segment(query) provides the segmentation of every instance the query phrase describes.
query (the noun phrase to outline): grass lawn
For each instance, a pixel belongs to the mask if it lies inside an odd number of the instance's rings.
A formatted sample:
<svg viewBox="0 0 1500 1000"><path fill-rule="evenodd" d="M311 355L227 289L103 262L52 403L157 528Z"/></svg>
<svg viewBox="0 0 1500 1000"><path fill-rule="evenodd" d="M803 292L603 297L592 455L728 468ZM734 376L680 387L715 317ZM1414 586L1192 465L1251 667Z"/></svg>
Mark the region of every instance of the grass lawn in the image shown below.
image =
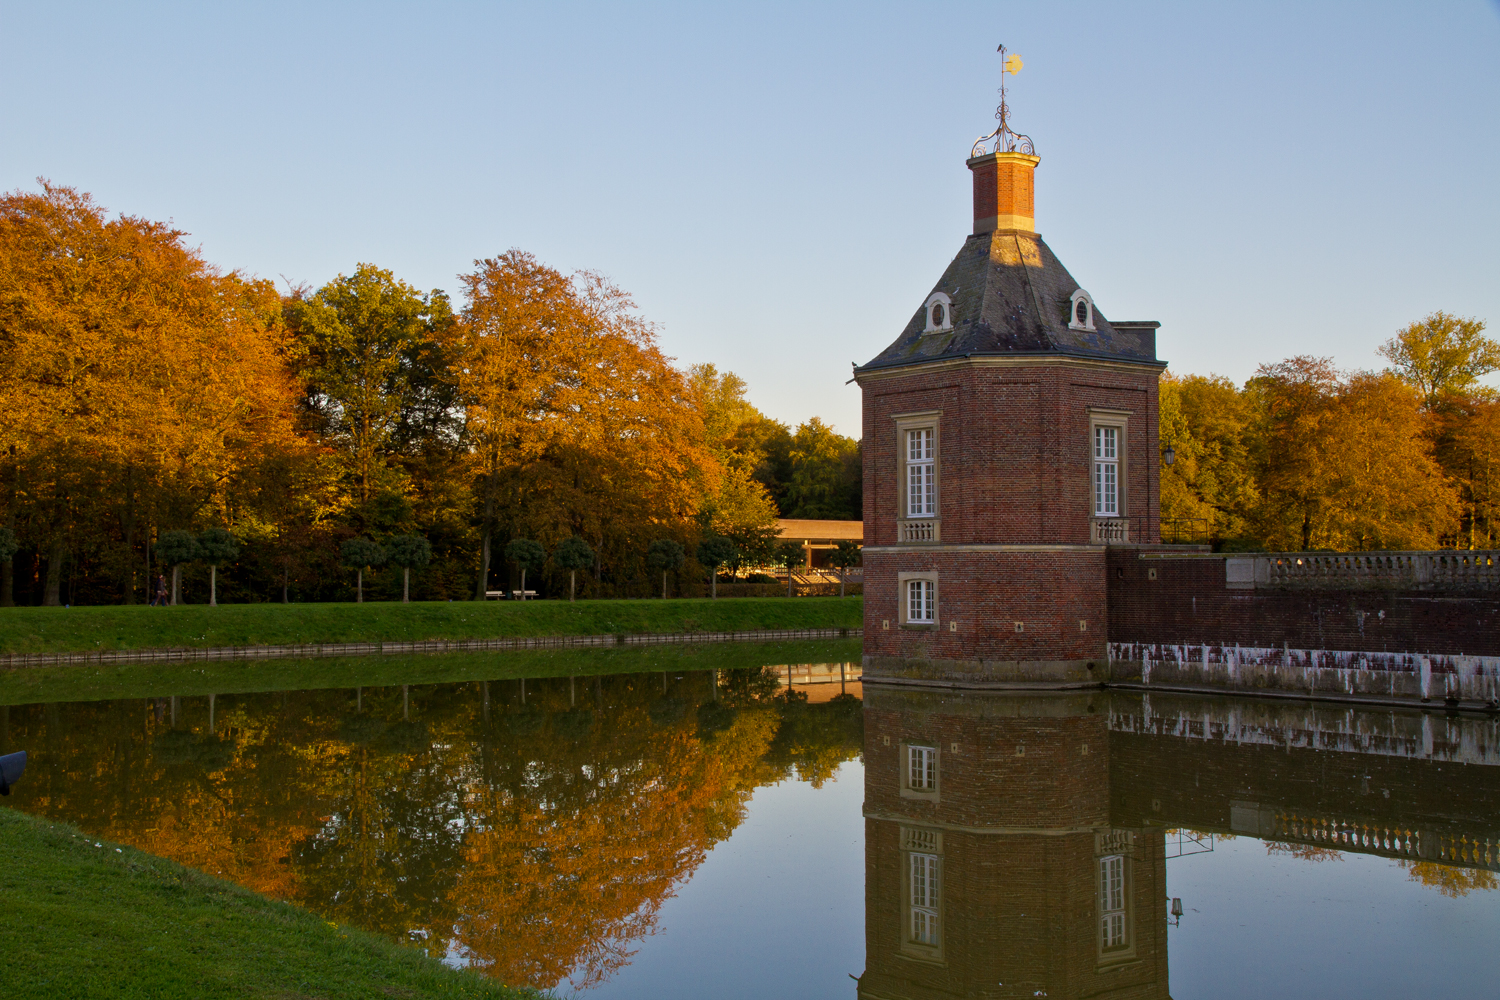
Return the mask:
<svg viewBox="0 0 1500 1000"><path fill-rule="evenodd" d="M263 998L279 1000L394 998L512 998L537 994L509 989L472 973L453 970L419 952L349 927L334 926L307 912L135 849L92 840L75 828L0 808L0 839L6 862L0 869L0 898L4 899L5 941L0 951L0 990L6 997L171 1000L175 998Z"/></svg>
<svg viewBox="0 0 1500 1000"><path fill-rule="evenodd" d="M859 628L862 624L862 598L756 598L500 602L334 603L300 604L189 605L157 609L142 605L59 608L0 608L0 653L86 652L99 650L493 638L561 635L667 633L772 629Z"/></svg>
<svg viewBox="0 0 1500 1000"><path fill-rule="evenodd" d="M372 687L557 676L744 668L793 663L858 662L863 652L860 638L759 643L724 643L621 647L597 649L520 651L273 660L56 665L0 671L0 705L335 688Z"/></svg>

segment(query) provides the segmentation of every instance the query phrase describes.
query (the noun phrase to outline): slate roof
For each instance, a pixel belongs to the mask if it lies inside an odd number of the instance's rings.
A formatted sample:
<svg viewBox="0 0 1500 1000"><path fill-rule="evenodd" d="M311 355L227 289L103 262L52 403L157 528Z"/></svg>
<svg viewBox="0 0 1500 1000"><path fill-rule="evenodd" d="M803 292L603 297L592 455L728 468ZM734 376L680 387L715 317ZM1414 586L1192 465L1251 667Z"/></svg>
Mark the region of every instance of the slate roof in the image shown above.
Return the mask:
<svg viewBox="0 0 1500 1000"><path fill-rule="evenodd" d="M924 334L928 311L920 305L896 341L857 371L861 372L967 356L1023 355L1064 355L1126 360L1156 365L1155 322L1110 323L1094 304L1094 331L1069 330L1070 298L1079 285L1038 235L1014 231L996 231L971 235L931 291L947 293L952 301L952 330Z"/></svg>

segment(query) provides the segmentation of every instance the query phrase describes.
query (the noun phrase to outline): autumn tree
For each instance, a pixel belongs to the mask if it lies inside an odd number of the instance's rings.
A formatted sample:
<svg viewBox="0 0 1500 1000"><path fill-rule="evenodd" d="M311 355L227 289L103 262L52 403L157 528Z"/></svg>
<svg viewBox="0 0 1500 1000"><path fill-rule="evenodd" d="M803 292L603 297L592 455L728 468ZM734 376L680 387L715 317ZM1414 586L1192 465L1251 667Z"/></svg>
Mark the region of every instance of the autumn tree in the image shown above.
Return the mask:
<svg viewBox="0 0 1500 1000"><path fill-rule="evenodd" d="M1425 405L1430 407L1444 394L1468 392L1482 376L1500 369L1500 343L1482 335L1487 324L1474 318L1461 318L1439 310L1421 320L1410 324L1376 351L1391 362L1390 372L1416 389L1421 395Z"/></svg>
<svg viewBox="0 0 1500 1000"><path fill-rule="evenodd" d="M1170 445L1176 454L1173 465L1161 465L1160 492L1162 521L1202 519L1207 525L1210 539L1240 539L1250 531L1249 519L1259 499L1250 456L1253 413L1248 396L1227 379L1217 376L1176 376L1165 372L1159 385L1159 437L1163 447Z"/></svg>
<svg viewBox="0 0 1500 1000"><path fill-rule="evenodd" d="M0 454L6 454L11 475L10 515L23 541L45 555L47 603L56 603L64 559L87 555L113 567L120 595L133 600L139 565L135 554L156 527L185 528L206 511L222 516L226 483L292 439L292 393L280 353L284 343L279 297L268 283L219 272L184 244L184 233L162 223L126 216L111 219L87 194L42 182L42 193L12 193L0 198L0 410Z"/></svg>

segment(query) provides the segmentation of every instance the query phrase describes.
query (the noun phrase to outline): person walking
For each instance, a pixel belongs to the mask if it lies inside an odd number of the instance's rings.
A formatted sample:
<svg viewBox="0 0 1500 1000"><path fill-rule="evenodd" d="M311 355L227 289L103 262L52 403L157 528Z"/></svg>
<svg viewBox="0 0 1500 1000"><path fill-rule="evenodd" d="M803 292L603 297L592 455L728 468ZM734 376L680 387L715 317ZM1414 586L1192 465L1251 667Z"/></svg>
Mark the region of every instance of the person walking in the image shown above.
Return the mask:
<svg viewBox="0 0 1500 1000"><path fill-rule="evenodd" d="M167 602L167 582L164 574L159 573L156 579L155 590L155 595L149 606L166 606Z"/></svg>

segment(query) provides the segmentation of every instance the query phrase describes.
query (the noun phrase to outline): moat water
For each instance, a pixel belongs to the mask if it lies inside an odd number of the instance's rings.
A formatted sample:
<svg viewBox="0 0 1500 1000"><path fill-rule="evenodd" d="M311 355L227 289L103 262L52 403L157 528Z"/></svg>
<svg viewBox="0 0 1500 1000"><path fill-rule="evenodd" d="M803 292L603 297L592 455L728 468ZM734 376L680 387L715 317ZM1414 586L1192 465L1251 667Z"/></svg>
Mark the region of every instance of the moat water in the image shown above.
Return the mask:
<svg viewBox="0 0 1500 1000"><path fill-rule="evenodd" d="M7 803L170 858L506 980L589 997L1192 997L1490 995L1500 974L1500 727L1493 718L1247 700L1104 694L1034 697L861 688L855 665L800 666L753 668L26 705L0 707L0 752L27 749L30 767Z"/></svg>

